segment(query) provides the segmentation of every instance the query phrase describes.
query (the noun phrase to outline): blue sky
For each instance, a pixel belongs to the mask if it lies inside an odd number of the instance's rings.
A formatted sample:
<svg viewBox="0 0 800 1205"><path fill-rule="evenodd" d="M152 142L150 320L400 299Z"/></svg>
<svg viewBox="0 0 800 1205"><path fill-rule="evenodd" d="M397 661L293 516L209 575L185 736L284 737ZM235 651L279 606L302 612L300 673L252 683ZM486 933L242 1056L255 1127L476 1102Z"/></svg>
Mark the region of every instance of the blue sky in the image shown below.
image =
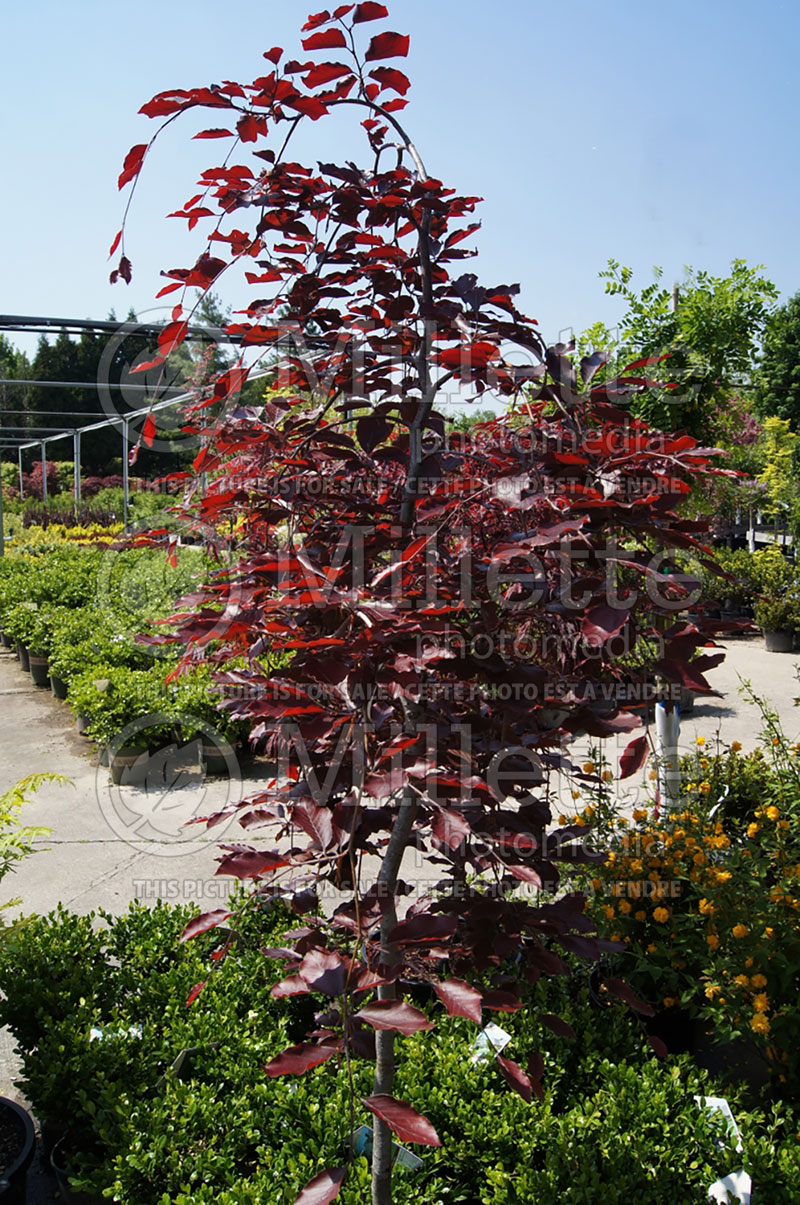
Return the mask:
<svg viewBox="0 0 800 1205"><path fill-rule="evenodd" d="M800 289L796 62L800 5L767 0L759 7L739 0L688 0L558 4L553 0L389 0L391 28L412 35L406 69L413 83L405 119L432 172L461 192L481 194L478 273L486 284L520 282L522 308L539 320L545 337L619 317L619 303L606 297L597 274L610 256L633 267L638 285L649 282L653 264L662 265L667 283L681 276L685 264L723 275L734 257L762 264L785 296ZM240 0L227 6L205 0L137 0L136 5L36 0L4 12L4 61L0 79L4 187L0 192L0 312L97 317L134 310L153 314L160 269L186 265L201 249L180 222L163 216L191 195L197 173L215 161L214 143L191 143L177 125L143 175L129 228L127 249L135 269L132 286L108 285L107 251L124 207L115 185L124 153L156 128L136 111L156 91L229 79L250 80L266 68L260 52L276 44L299 51L298 31L307 13L323 6L306 0ZM362 143L338 117L315 124L303 148L307 161L355 154ZM224 300L238 306L244 296L227 291Z"/></svg>

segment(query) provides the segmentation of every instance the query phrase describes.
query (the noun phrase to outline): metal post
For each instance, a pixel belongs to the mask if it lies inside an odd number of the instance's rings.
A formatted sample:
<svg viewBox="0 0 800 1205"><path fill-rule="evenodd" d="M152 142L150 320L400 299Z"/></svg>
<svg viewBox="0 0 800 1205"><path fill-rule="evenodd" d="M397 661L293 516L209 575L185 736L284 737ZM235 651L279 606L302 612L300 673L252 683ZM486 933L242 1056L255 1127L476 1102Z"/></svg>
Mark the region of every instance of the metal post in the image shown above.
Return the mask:
<svg viewBox="0 0 800 1205"><path fill-rule="evenodd" d="M123 521L126 532L128 527L129 501L129 464L128 460L129 450L129 425L127 419L124 419L122 425L122 466L123 488Z"/></svg>
<svg viewBox="0 0 800 1205"><path fill-rule="evenodd" d="M656 704L656 749L658 761L658 782L659 794L665 806L674 806L679 802L681 779L678 748L680 727L678 706L673 702L668 704L659 700Z"/></svg>
<svg viewBox="0 0 800 1205"><path fill-rule="evenodd" d="M76 517L81 498L81 461L80 430L75 430L73 434L73 442L74 482L73 487L74 505Z"/></svg>
<svg viewBox="0 0 800 1205"><path fill-rule="evenodd" d="M42 499L46 504L48 497L47 491L46 468L46 443L43 439L41 442L41 454L42 476Z"/></svg>
<svg viewBox="0 0 800 1205"><path fill-rule="evenodd" d="M20 447L18 451L18 461L19 481L20 501L22 502L24 499L23 472L22 459L22 447Z"/></svg>

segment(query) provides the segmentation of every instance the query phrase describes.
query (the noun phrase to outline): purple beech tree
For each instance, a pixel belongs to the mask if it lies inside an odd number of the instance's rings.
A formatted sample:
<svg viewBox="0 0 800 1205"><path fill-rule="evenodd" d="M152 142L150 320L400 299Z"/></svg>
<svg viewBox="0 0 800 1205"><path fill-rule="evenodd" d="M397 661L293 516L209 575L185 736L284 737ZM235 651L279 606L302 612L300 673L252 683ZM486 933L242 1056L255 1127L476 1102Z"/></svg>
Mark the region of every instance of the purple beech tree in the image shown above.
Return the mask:
<svg viewBox="0 0 800 1205"><path fill-rule="evenodd" d="M526 983L567 972L564 954L592 960L615 945L598 940L560 869L604 856L586 848L584 826L551 827L551 776L572 772L568 743L580 732L600 738L630 733L620 774L635 774L647 755L636 658L648 651L651 668L669 682L711 694L703 673L720 654L693 656L707 637L680 617L689 587L673 563L676 548L707 558L700 525L675 515L693 477L712 470L710 453L685 434L663 435L628 417L624 403L649 384L649 361L633 364L616 380L592 387L600 356L572 364L567 346L546 347L534 322L518 310L516 285L483 286L464 269L477 198L459 196L431 174L400 120L410 81L393 63L407 54L409 38L372 25L389 14L380 3L366 2L317 13L303 25L301 59L267 50L265 74L253 81L162 92L141 109L165 127L181 114L214 111L195 137L220 140L225 158L207 171L178 215L205 234L194 266L167 271L163 294L181 293L153 364L165 359L186 335L192 289L203 293L238 264L255 293L228 332L280 365L260 407L236 400L251 367L244 360L220 373L186 416L203 441L184 504L208 529L235 530L235 563L189 601L168 638L213 665L227 711L252 724L252 740L281 765L276 778L237 810L247 840L224 846L218 873L253 881L256 893L286 895L305 924L286 939L286 974L272 995L312 994L323 1001L314 1032L267 1064L267 1075L299 1074L332 1058L375 1060L374 1093L362 1101L374 1127L372 1201L391 1201L391 1141L439 1144L430 1122L392 1095L396 1036L432 1027L426 1014L403 999L401 984L411 973L426 980L448 1013L481 1023L485 1010L518 1010ZM365 130L366 163L300 165L291 156L295 132L346 106ZM460 398L502 400L504 415L454 435L440 407L447 391ZM533 1050L525 1067L497 1055L501 1075L528 1101L541 1093L542 1059ZM333 1201L346 1177L347 1162L317 1174L296 1199L304 1205ZM136 180L153 140L128 152L119 186ZM416 885L402 878L411 851L432 868ZM229 914L221 909L192 921L185 937L221 924ZM131 279L125 247L112 278ZM258 830L272 827L275 839L265 847Z"/></svg>

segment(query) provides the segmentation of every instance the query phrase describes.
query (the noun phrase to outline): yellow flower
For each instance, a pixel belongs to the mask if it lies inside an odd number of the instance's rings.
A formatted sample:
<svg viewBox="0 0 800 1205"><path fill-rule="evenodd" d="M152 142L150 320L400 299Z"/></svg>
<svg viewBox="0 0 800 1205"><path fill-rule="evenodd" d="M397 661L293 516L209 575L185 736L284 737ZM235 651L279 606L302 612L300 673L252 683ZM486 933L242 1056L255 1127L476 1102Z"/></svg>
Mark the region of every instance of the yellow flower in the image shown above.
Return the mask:
<svg viewBox="0 0 800 1205"><path fill-rule="evenodd" d="M767 1018L761 1013L756 1013L751 1019L750 1026L753 1031L760 1034L768 1034L770 1029L770 1024Z"/></svg>
<svg viewBox="0 0 800 1205"><path fill-rule="evenodd" d="M625 914L629 913L631 910L631 905L627 899L621 899L619 905L619 909L620 913Z"/></svg>
<svg viewBox="0 0 800 1205"><path fill-rule="evenodd" d="M748 927L746 925L739 923L732 929L733 936L738 939L743 939L748 935L749 931Z"/></svg>
<svg viewBox="0 0 800 1205"><path fill-rule="evenodd" d="M707 780L700 783L698 788L701 793L706 794L710 792L711 788L711 784Z"/></svg>
<svg viewBox="0 0 800 1205"><path fill-rule="evenodd" d="M635 912L634 917L637 922L644 922L646 918L646 914L645 911L640 909Z"/></svg>
<svg viewBox="0 0 800 1205"><path fill-rule="evenodd" d="M571 796L574 800L578 800L581 796L581 792L578 790L571 790Z"/></svg>
<svg viewBox="0 0 800 1205"><path fill-rule="evenodd" d="M633 859L630 864L630 870L631 874L637 875L641 875L643 871L643 864L640 859Z"/></svg>
<svg viewBox="0 0 800 1205"><path fill-rule="evenodd" d="M719 944L719 938L714 934L710 934L706 937L706 941L710 949L714 950L718 948Z"/></svg>
<svg viewBox="0 0 800 1205"><path fill-rule="evenodd" d="M778 828L785 830L789 828L790 826L788 821L784 819L778 821Z"/></svg>
<svg viewBox="0 0 800 1205"><path fill-rule="evenodd" d="M734 981L739 987L746 988L749 986L750 982L749 977L743 974L735 976Z"/></svg>
<svg viewBox="0 0 800 1205"><path fill-rule="evenodd" d="M656 769L651 769L648 774L649 781L654 781L658 778L658 773Z"/></svg>
<svg viewBox="0 0 800 1205"><path fill-rule="evenodd" d="M772 738L772 745L776 747L780 745L781 741L779 737L776 736Z"/></svg>
<svg viewBox="0 0 800 1205"><path fill-rule="evenodd" d="M706 741L705 737L699 735L696 739L696 744L701 747L705 745Z"/></svg>
<svg viewBox="0 0 800 1205"><path fill-rule="evenodd" d="M614 778L613 772L609 769L605 769L602 773L601 777L603 782L608 783L612 782Z"/></svg>
<svg viewBox="0 0 800 1205"><path fill-rule="evenodd" d="M567 816L562 813L558 817L558 824L562 826L568 824L568 820Z"/></svg>
<svg viewBox="0 0 800 1205"><path fill-rule="evenodd" d="M768 938L772 938L774 935L774 929L771 927L765 927L765 934Z"/></svg>
<svg viewBox="0 0 800 1205"><path fill-rule="evenodd" d="M709 1000L713 1000L714 996L721 992L721 986L714 984L709 984L705 989L705 995Z"/></svg>
<svg viewBox="0 0 800 1205"><path fill-rule="evenodd" d="M779 819L780 814L779 810L776 806L772 805L766 809L766 815L769 820L775 821Z"/></svg>
<svg viewBox="0 0 800 1205"><path fill-rule="evenodd" d="M753 999L753 1008L756 1013L764 1013L768 1011L769 1004L767 993L758 993Z"/></svg>
<svg viewBox="0 0 800 1205"><path fill-rule="evenodd" d="M615 915L613 905L607 905L603 907L603 911L607 919L613 919L614 915Z"/></svg>
<svg viewBox="0 0 800 1205"><path fill-rule="evenodd" d="M664 997L663 1001L664 1007L669 1008L676 1006L679 1002L678 998L668 997Z"/></svg>
<svg viewBox="0 0 800 1205"><path fill-rule="evenodd" d="M742 748L742 744L738 740L734 740L731 744L730 748L732 753L738 753Z"/></svg>
<svg viewBox="0 0 800 1205"><path fill-rule="evenodd" d="M669 918L669 911L663 907L659 907L654 910L653 915L654 920L660 923L665 923Z"/></svg>
<svg viewBox="0 0 800 1205"><path fill-rule="evenodd" d="M706 860L705 855L700 851L699 851L693 855L693 861L696 865L700 866L704 864Z"/></svg>
<svg viewBox="0 0 800 1205"><path fill-rule="evenodd" d="M658 948L655 943L651 943L646 947L646 951L651 954L656 952Z"/></svg>
<svg viewBox="0 0 800 1205"><path fill-rule="evenodd" d="M698 908L702 915L713 915L715 908L708 899L702 898L699 902Z"/></svg>
<svg viewBox="0 0 800 1205"><path fill-rule="evenodd" d="M686 788L687 792L692 792L697 789L697 784L694 782L690 782L686 784Z"/></svg>
<svg viewBox="0 0 800 1205"><path fill-rule="evenodd" d="M591 761L588 761L583 764L582 770L588 775L592 775L595 771L595 763Z"/></svg>
<svg viewBox="0 0 800 1205"><path fill-rule="evenodd" d="M752 976L751 983L753 987L758 988L766 986L767 981L765 976L758 972L756 975Z"/></svg>
<svg viewBox="0 0 800 1205"><path fill-rule="evenodd" d="M745 961L745 965L748 969L752 967L754 962L753 957L748 957ZM763 986L763 984L756 983L756 979L762 977L758 976L754 976L752 981L754 986Z"/></svg>
<svg viewBox="0 0 800 1205"><path fill-rule="evenodd" d="M599 891L602 887L602 880L598 878L593 878L591 881L591 886L595 891Z"/></svg>
<svg viewBox="0 0 800 1205"><path fill-rule="evenodd" d="M634 808L632 814L634 822L638 823L646 819L648 814L646 809Z"/></svg>

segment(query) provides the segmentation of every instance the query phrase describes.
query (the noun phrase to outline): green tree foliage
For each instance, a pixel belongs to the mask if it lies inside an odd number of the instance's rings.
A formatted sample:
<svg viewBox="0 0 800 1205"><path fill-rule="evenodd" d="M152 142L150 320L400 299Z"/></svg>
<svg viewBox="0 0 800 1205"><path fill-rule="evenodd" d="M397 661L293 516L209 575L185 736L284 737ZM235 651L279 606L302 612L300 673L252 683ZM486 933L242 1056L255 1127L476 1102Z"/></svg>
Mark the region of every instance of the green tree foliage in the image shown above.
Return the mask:
<svg viewBox="0 0 800 1205"><path fill-rule="evenodd" d="M760 412L765 415L773 415L789 420L795 430L800 429L800 291L770 316L764 334L762 355L757 379L756 400Z"/></svg>
<svg viewBox="0 0 800 1205"><path fill-rule="evenodd" d="M775 287L763 274L762 266L749 267L743 259L734 260L728 277L714 277L707 272L687 267L676 296L662 282L662 269L654 268L654 280L638 293L632 285L632 270L611 259L600 275L606 282L606 294L621 297L627 305L615 338L601 323L587 330L581 342L608 350L615 364L609 373L637 360L668 354L663 364L644 366L642 370L663 384L656 383L631 406L634 413L667 430L685 428L697 437L708 438L712 409L752 378L761 337L778 293Z"/></svg>

